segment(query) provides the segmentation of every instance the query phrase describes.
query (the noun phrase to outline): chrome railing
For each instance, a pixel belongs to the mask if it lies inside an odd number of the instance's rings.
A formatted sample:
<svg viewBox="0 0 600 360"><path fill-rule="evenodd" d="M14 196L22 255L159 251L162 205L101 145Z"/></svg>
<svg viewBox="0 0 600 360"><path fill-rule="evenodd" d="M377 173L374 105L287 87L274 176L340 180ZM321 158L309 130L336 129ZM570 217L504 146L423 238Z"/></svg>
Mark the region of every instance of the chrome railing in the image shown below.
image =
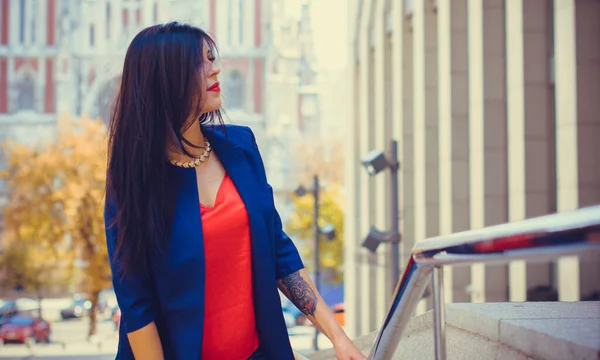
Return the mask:
<svg viewBox="0 0 600 360"><path fill-rule="evenodd" d="M517 222L427 239L417 243L413 249L408 263L397 286L392 303L369 355L369 359L384 360L391 359L397 348L403 334L431 278L433 278L433 293L434 337L435 359L446 359L445 303L444 298L443 265L461 266L476 263L505 263L515 260L525 260L533 262L552 260L565 255L576 255L593 250L600 250L600 205L568 212L555 214Z"/></svg>

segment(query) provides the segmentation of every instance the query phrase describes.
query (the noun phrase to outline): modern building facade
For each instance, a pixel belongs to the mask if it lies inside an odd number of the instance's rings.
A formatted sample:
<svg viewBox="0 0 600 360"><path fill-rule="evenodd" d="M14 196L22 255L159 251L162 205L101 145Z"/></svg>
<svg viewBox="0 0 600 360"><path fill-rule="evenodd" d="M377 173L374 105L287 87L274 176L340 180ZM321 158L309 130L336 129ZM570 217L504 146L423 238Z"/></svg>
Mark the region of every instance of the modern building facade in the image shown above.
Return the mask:
<svg viewBox="0 0 600 360"><path fill-rule="evenodd" d="M374 255L360 246L372 224L383 230L390 227L388 180L384 173L370 179L359 160L372 149L387 150L392 139L399 142L400 190L401 258L406 259L416 240L515 221L551 213L567 211L600 203L600 112L600 42L596 41L600 30L600 2L593 0L436 0L357 0L352 17L354 92L352 127L348 131L346 178L348 211L345 232L345 296L347 329L353 337L378 329L387 310L393 289L390 279L390 245L382 245ZM597 298L600 293L600 257L566 257L552 263L533 264L517 261L507 266L476 265L445 271L446 301L457 302L560 300L573 301ZM421 311L427 308L429 300L422 301Z"/></svg>

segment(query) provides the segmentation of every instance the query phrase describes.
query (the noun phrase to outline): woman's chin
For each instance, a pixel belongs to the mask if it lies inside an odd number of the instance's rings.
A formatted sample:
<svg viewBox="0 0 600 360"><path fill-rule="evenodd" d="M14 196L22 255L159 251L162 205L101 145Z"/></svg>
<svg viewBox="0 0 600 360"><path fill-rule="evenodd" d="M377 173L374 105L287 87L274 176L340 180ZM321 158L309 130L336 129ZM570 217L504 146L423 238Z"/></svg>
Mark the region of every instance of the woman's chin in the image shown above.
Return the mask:
<svg viewBox="0 0 600 360"><path fill-rule="evenodd" d="M216 100L216 99L208 103L204 104L201 111L203 113L207 113L216 111L220 109L222 104L221 100L220 99Z"/></svg>

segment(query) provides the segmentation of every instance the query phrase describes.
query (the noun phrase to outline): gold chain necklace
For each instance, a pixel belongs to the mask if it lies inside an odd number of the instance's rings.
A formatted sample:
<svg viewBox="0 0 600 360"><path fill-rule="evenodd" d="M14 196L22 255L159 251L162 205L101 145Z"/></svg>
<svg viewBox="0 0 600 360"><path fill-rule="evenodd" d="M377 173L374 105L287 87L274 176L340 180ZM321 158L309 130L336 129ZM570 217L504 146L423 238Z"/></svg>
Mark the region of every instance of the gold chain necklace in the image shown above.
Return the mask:
<svg viewBox="0 0 600 360"><path fill-rule="evenodd" d="M179 167L188 168L198 167L207 161L210 155L211 151L211 147L209 142L205 137L204 142L204 146L203 153L197 158L193 160L189 161L177 161L173 159L168 159L171 164Z"/></svg>

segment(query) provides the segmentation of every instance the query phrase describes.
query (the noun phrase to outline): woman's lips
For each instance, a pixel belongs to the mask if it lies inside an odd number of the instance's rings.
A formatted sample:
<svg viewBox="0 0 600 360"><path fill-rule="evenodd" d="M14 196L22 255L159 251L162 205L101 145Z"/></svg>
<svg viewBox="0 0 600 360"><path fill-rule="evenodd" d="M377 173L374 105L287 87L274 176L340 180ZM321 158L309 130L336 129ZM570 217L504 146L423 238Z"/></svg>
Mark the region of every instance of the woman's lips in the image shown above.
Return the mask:
<svg viewBox="0 0 600 360"><path fill-rule="evenodd" d="M207 91L220 92L220 86L219 88L220 83L218 82L216 82L208 88Z"/></svg>

